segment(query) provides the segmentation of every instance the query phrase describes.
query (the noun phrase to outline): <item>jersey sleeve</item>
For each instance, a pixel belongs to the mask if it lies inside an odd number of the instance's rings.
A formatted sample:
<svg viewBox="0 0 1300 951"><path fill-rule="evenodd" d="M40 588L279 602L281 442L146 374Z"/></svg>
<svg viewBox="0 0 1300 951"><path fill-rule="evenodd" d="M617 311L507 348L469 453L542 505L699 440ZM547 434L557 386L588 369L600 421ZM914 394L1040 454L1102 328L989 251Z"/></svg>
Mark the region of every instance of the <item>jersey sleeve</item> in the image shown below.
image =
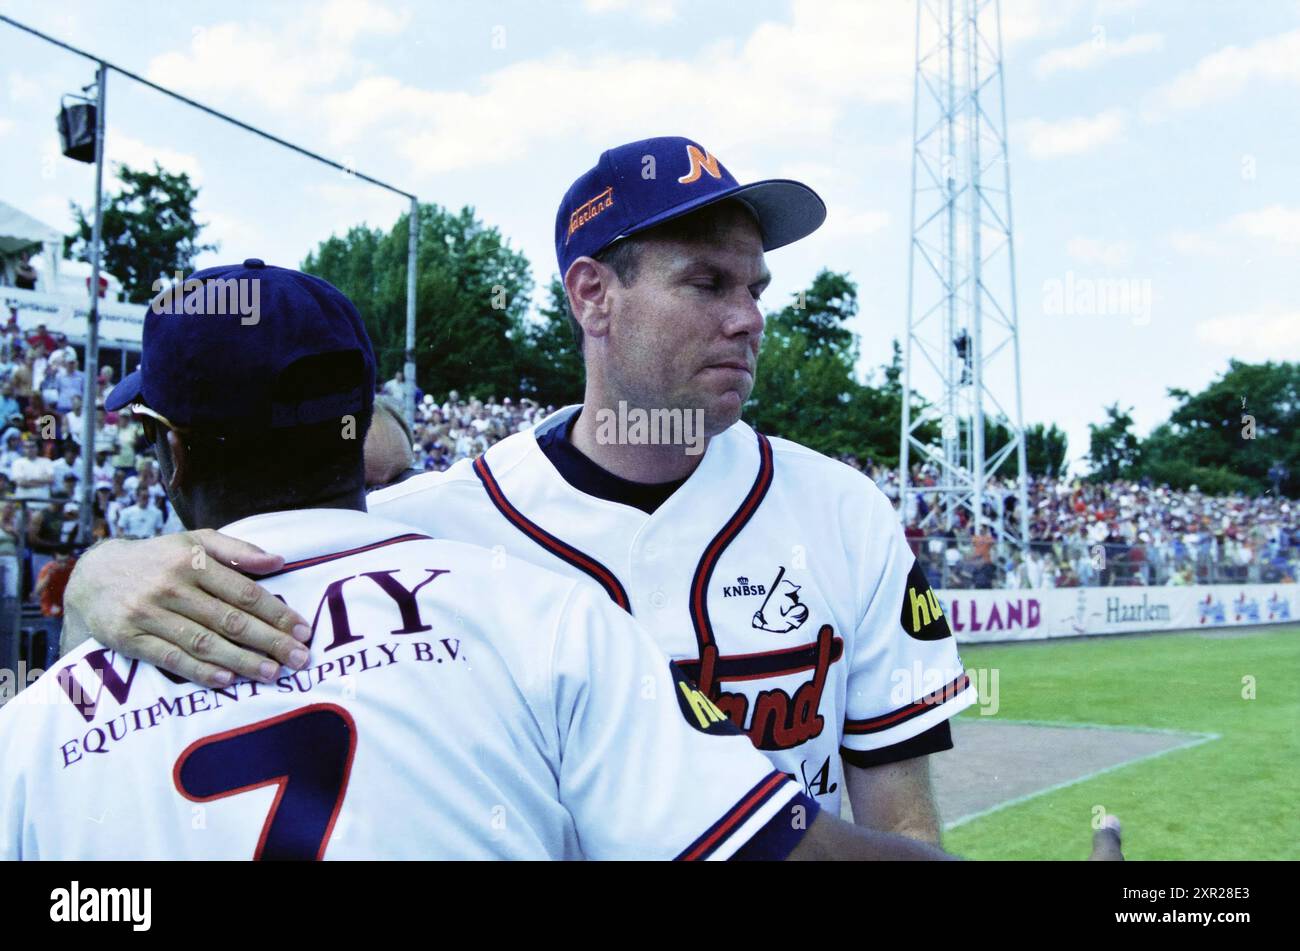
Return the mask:
<svg viewBox="0 0 1300 951"><path fill-rule="evenodd" d="M955 641L939 601L928 582L886 497L874 489L870 520L865 536L878 541L863 555L867 570L862 589L867 604L855 633L850 666L842 746L846 762L864 765L890 761L888 748L903 745L949 719L976 701L976 691L960 660ZM871 756L855 757L863 751L872 751Z"/></svg>
<svg viewBox="0 0 1300 951"><path fill-rule="evenodd" d="M756 835L798 794L798 787L763 756L659 649L637 622L587 585L575 585L559 618L552 664L555 714L560 746L559 798L573 817L583 855L593 859L725 860ZM793 809L792 824L806 828L812 817Z"/></svg>

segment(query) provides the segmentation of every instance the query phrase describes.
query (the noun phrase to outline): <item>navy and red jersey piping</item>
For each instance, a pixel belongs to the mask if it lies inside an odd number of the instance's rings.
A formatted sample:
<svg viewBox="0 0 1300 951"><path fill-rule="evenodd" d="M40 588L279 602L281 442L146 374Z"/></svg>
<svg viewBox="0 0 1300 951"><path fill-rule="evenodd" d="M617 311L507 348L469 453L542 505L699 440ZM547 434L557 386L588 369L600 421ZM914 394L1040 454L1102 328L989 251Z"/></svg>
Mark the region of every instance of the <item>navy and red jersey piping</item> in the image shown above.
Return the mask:
<svg viewBox="0 0 1300 951"><path fill-rule="evenodd" d="M964 672L949 683L918 700L876 717L858 720L846 719L844 732L846 736L865 735L881 732L908 721L940 706L944 703L959 696L970 684L969 676Z"/></svg>

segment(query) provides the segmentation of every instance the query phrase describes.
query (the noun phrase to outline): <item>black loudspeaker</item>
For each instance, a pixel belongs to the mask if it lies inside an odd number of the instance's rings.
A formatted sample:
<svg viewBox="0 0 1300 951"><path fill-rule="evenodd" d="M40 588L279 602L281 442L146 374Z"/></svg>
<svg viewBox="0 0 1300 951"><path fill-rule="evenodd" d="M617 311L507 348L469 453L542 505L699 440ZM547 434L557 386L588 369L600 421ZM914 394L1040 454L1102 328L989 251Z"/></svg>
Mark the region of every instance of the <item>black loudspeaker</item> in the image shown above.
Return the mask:
<svg viewBox="0 0 1300 951"><path fill-rule="evenodd" d="M96 147L96 104L77 101L71 105L61 104L57 122L63 155L81 162L94 163Z"/></svg>

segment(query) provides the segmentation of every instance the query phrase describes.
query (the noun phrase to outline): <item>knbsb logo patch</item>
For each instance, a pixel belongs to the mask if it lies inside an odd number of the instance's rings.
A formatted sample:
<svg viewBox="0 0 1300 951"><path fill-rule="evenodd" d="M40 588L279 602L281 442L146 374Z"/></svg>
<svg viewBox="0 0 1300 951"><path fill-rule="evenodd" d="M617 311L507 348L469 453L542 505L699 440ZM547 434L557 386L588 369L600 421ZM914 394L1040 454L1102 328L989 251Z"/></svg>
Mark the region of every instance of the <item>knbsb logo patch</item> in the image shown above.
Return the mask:
<svg viewBox="0 0 1300 951"><path fill-rule="evenodd" d="M785 566L779 566L779 570L774 580L768 588L767 595L761 607L753 616L751 624L753 628L773 633L788 633L801 627L809 616L809 608L798 599L801 587L785 577Z"/></svg>
<svg viewBox="0 0 1300 951"><path fill-rule="evenodd" d="M952 635L939 601L929 584L919 563L914 561L908 576L900 616L901 625L908 635L919 640L938 640Z"/></svg>

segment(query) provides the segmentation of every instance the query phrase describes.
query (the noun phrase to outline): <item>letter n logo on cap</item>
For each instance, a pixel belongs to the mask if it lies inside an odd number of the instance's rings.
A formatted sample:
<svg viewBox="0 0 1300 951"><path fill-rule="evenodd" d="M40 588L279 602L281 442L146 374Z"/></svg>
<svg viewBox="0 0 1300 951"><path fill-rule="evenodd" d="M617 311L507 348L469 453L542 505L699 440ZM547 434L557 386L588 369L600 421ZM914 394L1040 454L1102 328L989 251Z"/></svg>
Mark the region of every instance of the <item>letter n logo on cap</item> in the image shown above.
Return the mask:
<svg viewBox="0 0 1300 951"><path fill-rule="evenodd" d="M706 150L702 153L694 144L687 144L686 149L690 165L688 173L677 180L682 184L689 184L699 180L702 171L707 171L709 175L715 179L721 178L717 160Z"/></svg>

